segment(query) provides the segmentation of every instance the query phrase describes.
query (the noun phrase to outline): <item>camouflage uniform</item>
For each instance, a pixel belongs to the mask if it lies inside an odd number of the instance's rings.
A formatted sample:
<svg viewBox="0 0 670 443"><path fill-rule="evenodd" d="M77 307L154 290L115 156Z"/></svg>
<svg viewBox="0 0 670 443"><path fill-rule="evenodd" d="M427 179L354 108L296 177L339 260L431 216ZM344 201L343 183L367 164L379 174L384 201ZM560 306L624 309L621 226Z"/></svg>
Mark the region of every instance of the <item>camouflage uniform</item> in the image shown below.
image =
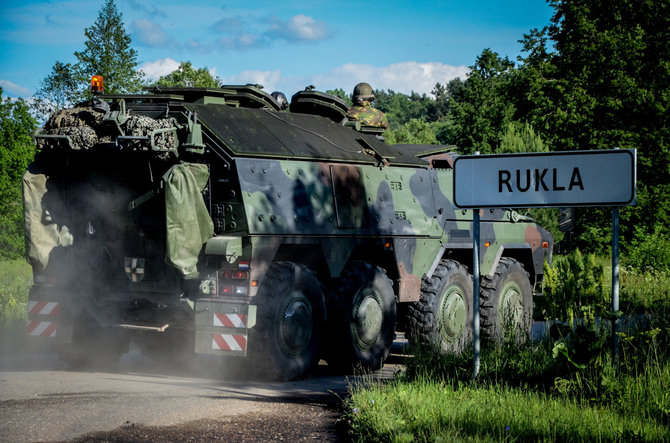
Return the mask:
<svg viewBox="0 0 670 443"><path fill-rule="evenodd" d="M371 101L364 100L356 103L348 109L347 116L348 120L359 121L362 125L369 126L379 127L387 129L389 125L387 118L383 112L371 106Z"/></svg>

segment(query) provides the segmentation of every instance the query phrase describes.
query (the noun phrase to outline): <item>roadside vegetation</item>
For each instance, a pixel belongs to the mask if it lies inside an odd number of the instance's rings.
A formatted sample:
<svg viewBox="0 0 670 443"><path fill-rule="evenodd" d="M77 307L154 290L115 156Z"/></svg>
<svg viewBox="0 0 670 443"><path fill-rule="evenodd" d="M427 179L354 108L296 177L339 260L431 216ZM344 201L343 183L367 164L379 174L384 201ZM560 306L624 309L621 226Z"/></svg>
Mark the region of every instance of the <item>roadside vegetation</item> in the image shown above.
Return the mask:
<svg viewBox="0 0 670 443"><path fill-rule="evenodd" d="M549 326L543 339L522 344L509 342L483 349L478 380L472 378L473 356L471 350L459 356L441 354L428 347L410 348L412 355L405 373L389 383L377 382L370 378L352 388L352 397L347 400L345 417L352 439L358 441L515 441L538 440L561 441L669 441L670 434L670 271L668 267L657 270L642 268L630 258L625 259L621 274L621 312L610 313L611 269L610 257L574 252L568 255L556 257L552 268L547 268L546 294L540 314ZM619 353L615 361L612 353L611 318L620 317Z"/></svg>
<svg viewBox="0 0 670 443"><path fill-rule="evenodd" d="M14 329L21 326L25 326L25 322L27 318L27 309L28 293L29 289L32 284L32 271L30 265L24 260L12 260L10 261L0 261L0 330Z"/></svg>

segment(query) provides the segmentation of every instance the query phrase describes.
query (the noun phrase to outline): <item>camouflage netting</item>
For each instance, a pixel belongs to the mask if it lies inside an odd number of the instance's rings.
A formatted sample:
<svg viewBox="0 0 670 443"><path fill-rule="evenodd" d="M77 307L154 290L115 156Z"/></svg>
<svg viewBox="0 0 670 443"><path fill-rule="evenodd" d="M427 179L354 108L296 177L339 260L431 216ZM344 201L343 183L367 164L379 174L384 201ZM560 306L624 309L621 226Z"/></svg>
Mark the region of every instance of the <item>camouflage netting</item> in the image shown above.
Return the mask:
<svg viewBox="0 0 670 443"><path fill-rule="evenodd" d="M155 119L145 116L136 116L134 115L129 117L122 127L128 136L145 136L150 135L154 130L167 129L176 127L176 122L174 118L160 119ZM168 131L156 135L154 141L156 149L163 150L170 150L175 149L177 143L175 131ZM147 148L146 142L142 143L138 141L133 141L130 146L134 148Z"/></svg>
<svg viewBox="0 0 670 443"><path fill-rule="evenodd" d="M78 107L74 108L60 110L53 114L46 123L41 134L50 135L64 135L69 137L75 149L82 149L86 150L91 148L96 144L103 141L112 141L112 132L108 129L106 134L99 134L95 131L102 129L103 114L84 107ZM43 149L49 145L48 140L37 138L38 149Z"/></svg>
<svg viewBox="0 0 670 443"><path fill-rule="evenodd" d="M103 118L105 114L88 107L76 107L58 111L47 121L40 135L60 135L67 136L71 139L73 149L82 150L87 150L99 143L105 143L114 142L116 136L121 135L114 122L105 122ZM124 123L120 125L123 135L145 137L151 135L153 131L178 127L175 118L155 119L144 116L130 115ZM175 130L156 134L154 141L154 149L160 151L171 151L176 149L177 142ZM126 145L133 149L139 149L148 150L152 149L149 141L143 140L133 140ZM47 139L37 137L38 149L43 149L49 147L51 142Z"/></svg>

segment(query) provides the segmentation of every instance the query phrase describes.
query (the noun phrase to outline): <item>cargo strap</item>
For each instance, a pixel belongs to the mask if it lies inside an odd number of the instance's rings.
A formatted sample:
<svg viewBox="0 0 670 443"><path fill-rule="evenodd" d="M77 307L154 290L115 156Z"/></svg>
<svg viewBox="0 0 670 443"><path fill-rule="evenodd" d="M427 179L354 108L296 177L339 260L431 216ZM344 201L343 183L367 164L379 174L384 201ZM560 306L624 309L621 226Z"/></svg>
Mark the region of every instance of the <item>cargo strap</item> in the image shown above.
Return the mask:
<svg viewBox="0 0 670 443"><path fill-rule="evenodd" d="M158 194L155 190L150 190L139 197L133 200L128 204L127 209L128 211L132 211Z"/></svg>

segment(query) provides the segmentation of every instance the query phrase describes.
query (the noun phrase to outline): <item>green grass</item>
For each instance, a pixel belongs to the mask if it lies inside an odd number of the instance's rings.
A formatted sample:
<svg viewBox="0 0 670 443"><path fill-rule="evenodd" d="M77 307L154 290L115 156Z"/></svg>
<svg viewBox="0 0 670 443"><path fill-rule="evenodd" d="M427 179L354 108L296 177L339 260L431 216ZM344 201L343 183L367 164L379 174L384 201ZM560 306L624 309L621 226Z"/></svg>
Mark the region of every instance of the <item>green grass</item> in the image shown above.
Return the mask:
<svg viewBox="0 0 670 443"><path fill-rule="evenodd" d="M620 271L620 295L623 308L631 312L644 312L653 311L660 305L664 305L670 303L670 271L649 271L637 272L632 268L622 267ZM608 288L611 288L611 279L610 277ZM611 276L611 264L608 269Z"/></svg>
<svg viewBox="0 0 670 443"><path fill-rule="evenodd" d="M622 308L629 314L644 314L644 319L637 328L620 332L620 351L616 362L612 355L610 322L595 320L598 315L606 315L609 310L604 299L611 289L611 266L604 257L580 261L577 256L571 267L563 266L562 274L554 275L558 286L580 289L581 293L556 293L548 301L562 306L547 306L547 312L566 315L567 318L553 317L568 323L557 323L544 340L518 345L511 343L482 349L480 374L476 381L472 380L473 357L471 351L459 356L441 354L425 347L416 348L403 376L387 384L370 381L353 387L344 418L355 441L670 441L670 272L622 270L621 279ZM584 321L575 327L566 326L578 316ZM591 275L583 269L592 269L595 275ZM576 281L565 281L576 274Z"/></svg>
<svg viewBox="0 0 670 443"><path fill-rule="evenodd" d="M0 261L0 328L5 329L12 329L17 327L24 326L27 318L27 307L28 293L29 289L32 284L32 271L30 265L24 260L17 260L13 261Z"/></svg>
<svg viewBox="0 0 670 443"><path fill-rule="evenodd" d="M636 438L648 441L667 441L670 437L670 430L665 426L653 420L635 415L622 414L612 408L586 405L571 399L541 394L528 389L511 388L500 385L486 386L471 384L439 382L429 379L395 381L387 385L374 384L353 388L353 395L347 404L348 412L345 418L349 423L353 439L360 441L396 441L401 442L424 441L629 441Z"/></svg>

